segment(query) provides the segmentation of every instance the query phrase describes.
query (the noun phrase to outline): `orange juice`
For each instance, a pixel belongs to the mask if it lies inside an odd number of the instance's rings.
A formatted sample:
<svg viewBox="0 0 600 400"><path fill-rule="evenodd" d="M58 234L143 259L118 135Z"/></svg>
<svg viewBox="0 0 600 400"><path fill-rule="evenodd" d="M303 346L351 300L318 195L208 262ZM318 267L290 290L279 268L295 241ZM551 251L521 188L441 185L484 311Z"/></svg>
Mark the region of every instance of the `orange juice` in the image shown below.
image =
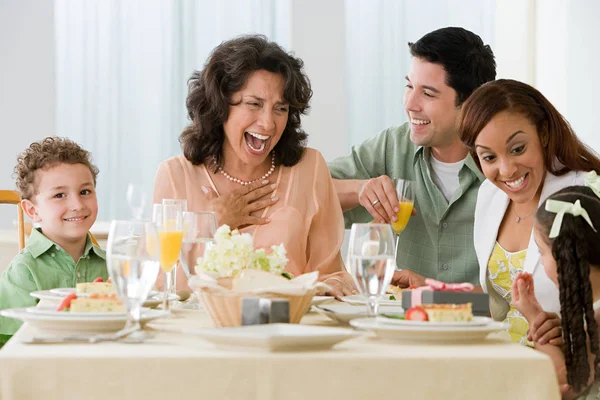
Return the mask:
<svg viewBox="0 0 600 400"><path fill-rule="evenodd" d="M391 225L395 233L399 234L404 230L408 222L412 212L414 206L414 202L404 201L399 201L399 210L396 214L397 218L397 221L392 223Z"/></svg>
<svg viewBox="0 0 600 400"><path fill-rule="evenodd" d="M160 246L160 264L164 272L170 272L177 260L178 260L183 238L183 231L163 231L158 233Z"/></svg>

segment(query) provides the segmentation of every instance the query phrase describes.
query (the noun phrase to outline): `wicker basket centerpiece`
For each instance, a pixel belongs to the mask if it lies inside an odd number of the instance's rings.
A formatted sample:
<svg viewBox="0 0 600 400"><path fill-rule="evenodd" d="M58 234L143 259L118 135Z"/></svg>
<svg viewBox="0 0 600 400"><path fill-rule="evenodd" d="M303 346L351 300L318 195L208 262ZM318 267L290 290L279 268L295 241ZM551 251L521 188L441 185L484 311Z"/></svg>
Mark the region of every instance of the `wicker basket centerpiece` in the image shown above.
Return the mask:
<svg viewBox="0 0 600 400"><path fill-rule="evenodd" d="M313 296L317 293L328 289L327 285L318 281L318 272L309 273L290 279L284 271L287 260L283 246L271 246L270 253L263 249L254 249L252 236L248 234L240 234L237 230L231 231L228 226L222 225L215 234L215 242L205 250L204 256L198 259L198 264L195 269L197 275L189 280L188 285L203 303L214 324L221 327L241 326L242 299L246 297L280 298L289 300L290 323L299 323L303 315L310 307Z"/></svg>

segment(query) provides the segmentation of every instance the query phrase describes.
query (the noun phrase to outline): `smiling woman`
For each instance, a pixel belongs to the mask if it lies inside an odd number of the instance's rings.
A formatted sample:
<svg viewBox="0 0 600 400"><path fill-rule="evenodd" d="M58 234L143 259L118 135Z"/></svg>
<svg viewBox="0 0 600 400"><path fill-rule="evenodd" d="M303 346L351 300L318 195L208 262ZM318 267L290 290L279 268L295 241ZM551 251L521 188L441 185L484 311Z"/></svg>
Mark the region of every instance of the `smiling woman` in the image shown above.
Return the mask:
<svg viewBox="0 0 600 400"><path fill-rule="evenodd" d="M344 230L342 212L325 162L320 152L305 147L306 134L301 127L301 117L308 109L312 91L301 60L287 53L277 44L257 35L250 35L223 42L211 54L203 70L194 73L189 81L189 90L186 104L191 123L180 136L184 155L165 160L158 168L154 189L154 203L166 198L187 199L189 211L215 211L219 225L226 224L252 234L257 248L268 248L272 245L284 244L289 261L285 270L295 275L315 271L332 287L332 294L339 295L351 294L354 289L351 278L343 269L340 253Z"/></svg>
<svg viewBox="0 0 600 400"><path fill-rule="evenodd" d="M514 341L527 343L528 322L512 305L512 282L519 272L531 273L535 281L536 295L544 310L553 314L560 311L558 292L540 265L539 251L533 239L533 214L543 200L553 193L565 187L583 184L583 172L593 170L600 173L600 158L579 140L568 123L548 100L536 89L526 84L511 80L498 80L486 84L475 91L463 105L458 120L458 131L464 144L468 146L475 161L487 179L480 188L476 205L474 230L475 246L480 269L480 281L482 286L490 295L490 306L493 318L510 322L510 333Z"/></svg>

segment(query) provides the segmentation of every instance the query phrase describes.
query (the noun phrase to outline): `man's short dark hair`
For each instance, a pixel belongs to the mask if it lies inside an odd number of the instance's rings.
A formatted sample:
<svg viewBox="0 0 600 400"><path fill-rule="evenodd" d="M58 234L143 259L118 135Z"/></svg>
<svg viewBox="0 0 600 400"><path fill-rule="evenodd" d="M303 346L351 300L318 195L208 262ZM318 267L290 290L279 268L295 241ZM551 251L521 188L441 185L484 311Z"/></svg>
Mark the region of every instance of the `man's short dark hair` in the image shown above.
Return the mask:
<svg viewBox="0 0 600 400"><path fill-rule="evenodd" d="M414 43L408 43L412 57L417 57L429 62L441 65L446 72L446 83L456 91L457 95L456 104L461 105L470 95L473 91L486 82L494 80L496 76L496 64L494 55L489 45L485 45L479 36L465 29L456 27L447 27L430 32Z"/></svg>

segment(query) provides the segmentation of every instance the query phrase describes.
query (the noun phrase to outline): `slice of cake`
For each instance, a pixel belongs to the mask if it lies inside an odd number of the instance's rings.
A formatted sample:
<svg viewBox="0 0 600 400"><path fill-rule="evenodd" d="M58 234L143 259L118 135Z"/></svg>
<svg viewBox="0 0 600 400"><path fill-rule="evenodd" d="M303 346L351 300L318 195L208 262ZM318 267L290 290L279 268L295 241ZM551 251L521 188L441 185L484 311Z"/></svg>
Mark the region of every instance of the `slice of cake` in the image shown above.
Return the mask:
<svg viewBox="0 0 600 400"><path fill-rule="evenodd" d="M70 303L70 312L126 312L125 308L123 304L116 294L94 293L88 297L72 299Z"/></svg>
<svg viewBox="0 0 600 400"><path fill-rule="evenodd" d="M422 304L418 306L425 311L430 322L463 322L472 321L473 317L472 310L472 303L468 303L464 304Z"/></svg>
<svg viewBox="0 0 600 400"><path fill-rule="evenodd" d="M103 282L102 278L100 277L92 282L86 283L76 283L76 292L79 296L81 294L104 293L116 293L115 289L110 279L106 282Z"/></svg>
<svg viewBox="0 0 600 400"><path fill-rule="evenodd" d="M403 289L398 286L392 285L390 284L385 292L391 295L390 300L402 300L402 290Z"/></svg>

